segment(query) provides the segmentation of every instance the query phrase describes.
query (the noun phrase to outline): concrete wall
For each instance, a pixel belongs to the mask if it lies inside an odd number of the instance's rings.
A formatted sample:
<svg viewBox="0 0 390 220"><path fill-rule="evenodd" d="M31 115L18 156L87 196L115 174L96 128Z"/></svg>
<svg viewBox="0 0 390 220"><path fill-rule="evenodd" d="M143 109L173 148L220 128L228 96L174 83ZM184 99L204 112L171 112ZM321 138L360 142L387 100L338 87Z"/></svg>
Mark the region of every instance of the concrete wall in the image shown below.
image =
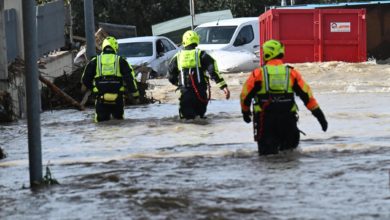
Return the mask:
<svg viewBox="0 0 390 220"><path fill-rule="evenodd" d="M13 117L20 118L25 118L26 114L27 106L26 100L25 77L23 73L22 73L16 72L18 73L10 73L10 80L8 92L11 96L12 100L13 112Z"/></svg>
<svg viewBox="0 0 390 220"><path fill-rule="evenodd" d="M8 80L7 61L7 56L6 41L5 28L4 19L2 19L4 15L4 0L0 0L0 48L0 90L4 90L4 92L7 88L6 82L4 82L7 78Z"/></svg>
<svg viewBox="0 0 390 220"><path fill-rule="evenodd" d="M24 51L23 32L23 19L22 0L4 0L4 10L10 9L14 8L16 10L17 24L18 28L17 29L17 39L19 47L19 54L22 59L24 59Z"/></svg>
<svg viewBox="0 0 390 220"><path fill-rule="evenodd" d="M12 103L13 113L12 118L24 118L26 110L25 87L25 78L24 74L19 73L15 74L15 73L8 72L8 77L6 81L0 82L0 88L9 93L12 99ZM23 31L23 25L22 0L0 0L0 1L4 3L4 10L11 9L16 9L17 25L18 26L16 31L18 44L20 45L18 49L19 49L18 53L21 58L24 58L24 54ZM0 69L1 68L8 68L7 62L5 66L1 65ZM6 47L4 54L7 54Z"/></svg>
<svg viewBox="0 0 390 220"><path fill-rule="evenodd" d="M52 82L54 77L55 78L64 75L64 73L70 74L72 70L73 66L73 56L71 52L67 51L62 51L44 58L39 59L45 63L45 69L40 69L40 72L44 73L42 75L49 78L46 78Z"/></svg>
<svg viewBox="0 0 390 220"><path fill-rule="evenodd" d="M3 82L0 78L0 90L2 89L10 94L12 99L13 105L13 113L16 118L24 118L26 115L26 99L25 78L24 73L20 73L20 71L9 71L8 80ZM52 55L49 55L43 58L40 58L40 61L45 63L45 69L38 70L42 72L44 77L51 81L56 77L63 75L65 71L68 75L71 72L73 64L73 56L71 52L58 52ZM16 9L17 25L17 39L19 47L17 48L19 49L18 53L20 57L24 60L24 55L23 22L22 0L0 0L0 3L4 1L4 10L11 9ZM0 65L0 76L1 74L1 70L3 67L7 68L7 65ZM39 89L43 84L39 82ZM0 40L2 36L3 36L0 30ZM15 63L11 65L21 65L19 64ZM0 19L0 24L4 20ZM6 54L6 49L5 52L0 54ZM1 49L1 42L0 44L0 51ZM5 33L4 35L4 41L5 39Z"/></svg>

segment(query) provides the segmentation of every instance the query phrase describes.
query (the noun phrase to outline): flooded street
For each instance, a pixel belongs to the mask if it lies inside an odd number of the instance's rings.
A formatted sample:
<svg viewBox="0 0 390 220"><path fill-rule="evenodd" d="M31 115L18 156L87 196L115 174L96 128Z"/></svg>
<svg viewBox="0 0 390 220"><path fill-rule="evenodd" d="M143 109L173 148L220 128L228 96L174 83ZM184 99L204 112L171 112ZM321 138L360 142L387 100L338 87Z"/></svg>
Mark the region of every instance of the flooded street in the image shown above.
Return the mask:
<svg viewBox="0 0 390 220"><path fill-rule="evenodd" d="M371 63L348 64L339 62L295 65L310 85L329 122L327 133L322 132L319 124L298 98L300 120L298 126L307 136L302 135L299 150L271 156L257 156L257 146L252 137L252 125L242 122L238 97L242 83L250 73L226 74L225 78L232 92L232 100L222 100L223 94L214 87L212 95L215 99L209 105L206 119L186 122L178 119L177 95L166 80L153 80L153 96L164 103L127 107L124 121L111 121L99 124L92 123L94 108L84 111L70 110L50 111L41 113L43 166L49 165L53 177L59 181L60 185L34 191L29 190L27 126L24 120L9 124L0 125L0 145L9 156L0 162L0 219L320 219L390 219L390 65L379 65Z"/></svg>

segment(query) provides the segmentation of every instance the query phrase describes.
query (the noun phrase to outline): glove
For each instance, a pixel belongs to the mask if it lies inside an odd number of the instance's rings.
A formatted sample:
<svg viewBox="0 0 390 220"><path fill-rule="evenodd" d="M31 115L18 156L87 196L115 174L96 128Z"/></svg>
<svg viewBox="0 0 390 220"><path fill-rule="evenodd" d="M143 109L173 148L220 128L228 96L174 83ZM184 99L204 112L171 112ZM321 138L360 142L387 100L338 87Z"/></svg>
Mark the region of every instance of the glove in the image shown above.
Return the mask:
<svg viewBox="0 0 390 220"><path fill-rule="evenodd" d="M228 88L226 86L223 90L225 94L226 99L229 99L230 97L230 92Z"/></svg>
<svg viewBox="0 0 390 220"><path fill-rule="evenodd" d="M137 105L140 104L140 100L139 96L137 96L133 97L135 96L131 97L131 101L133 105Z"/></svg>
<svg viewBox="0 0 390 220"><path fill-rule="evenodd" d="M133 93L129 93L128 96L129 94L129 99L131 103L131 104L136 105L140 104L140 96L138 91L137 91Z"/></svg>
<svg viewBox="0 0 390 220"><path fill-rule="evenodd" d="M326 119L325 116L320 108L317 108L312 111L313 116L316 117L319 122L321 126L323 131L325 132L327 130L328 124Z"/></svg>
<svg viewBox="0 0 390 220"><path fill-rule="evenodd" d="M86 93L88 90L88 88L83 84L82 83L81 89L81 93Z"/></svg>
<svg viewBox="0 0 390 220"><path fill-rule="evenodd" d="M242 112L243 118L243 119L246 123L250 123L251 121L251 112L249 111L245 112Z"/></svg>

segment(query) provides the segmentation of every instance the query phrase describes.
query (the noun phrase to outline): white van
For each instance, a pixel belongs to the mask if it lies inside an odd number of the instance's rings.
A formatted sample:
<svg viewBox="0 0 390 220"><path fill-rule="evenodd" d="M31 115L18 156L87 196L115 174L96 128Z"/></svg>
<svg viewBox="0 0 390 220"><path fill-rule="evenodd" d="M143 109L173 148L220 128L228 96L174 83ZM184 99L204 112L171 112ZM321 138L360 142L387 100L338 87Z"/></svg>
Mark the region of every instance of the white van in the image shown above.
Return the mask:
<svg viewBox="0 0 390 220"><path fill-rule="evenodd" d="M250 71L259 66L260 61L259 58L260 40L259 35L259 24L258 17L243 17L241 18L237 18L215 21L202 24L195 28L195 31L200 35L200 41L198 48L202 50L206 50L217 61L218 69L222 72L241 72Z"/></svg>
<svg viewBox="0 0 390 220"><path fill-rule="evenodd" d="M197 47L203 50L220 50L233 51L246 50L254 53L258 51L260 43L259 34L259 22L258 17L244 17L240 18L236 18L216 21L202 24L196 27L194 31L198 33L200 37L200 43Z"/></svg>

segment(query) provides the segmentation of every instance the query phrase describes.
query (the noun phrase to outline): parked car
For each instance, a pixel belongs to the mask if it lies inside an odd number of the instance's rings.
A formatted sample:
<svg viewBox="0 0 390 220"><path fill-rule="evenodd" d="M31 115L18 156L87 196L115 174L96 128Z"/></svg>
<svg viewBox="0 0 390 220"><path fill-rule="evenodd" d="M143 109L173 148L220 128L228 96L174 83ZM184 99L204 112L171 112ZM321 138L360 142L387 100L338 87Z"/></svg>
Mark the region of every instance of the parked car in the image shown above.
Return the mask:
<svg viewBox="0 0 390 220"><path fill-rule="evenodd" d="M258 17L244 17L240 18L237 18L215 21L202 24L196 27L195 30L200 36L200 43L197 47L203 50L207 50L212 57L217 60L218 67L221 72L242 72L249 71L257 67L260 61L259 54L260 45L259 32L259 24Z"/></svg>
<svg viewBox="0 0 390 220"><path fill-rule="evenodd" d="M200 41L199 48L205 50L216 50L235 51L246 50L250 52L255 53L259 50L260 39L259 38L259 24L258 17L240 17L242 18L237 18L222 20L215 21L202 24L196 27L195 30L200 36Z"/></svg>
<svg viewBox="0 0 390 220"><path fill-rule="evenodd" d="M152 69L149 77L153 78L157 76L165 76L167 72L170 59L174 56L179 49L171 40L163 36L146 36L144 37L135 37L122 39L118 39L119 49L118 54L126 58L129 64L136 66L146 65Z"/></svg>

